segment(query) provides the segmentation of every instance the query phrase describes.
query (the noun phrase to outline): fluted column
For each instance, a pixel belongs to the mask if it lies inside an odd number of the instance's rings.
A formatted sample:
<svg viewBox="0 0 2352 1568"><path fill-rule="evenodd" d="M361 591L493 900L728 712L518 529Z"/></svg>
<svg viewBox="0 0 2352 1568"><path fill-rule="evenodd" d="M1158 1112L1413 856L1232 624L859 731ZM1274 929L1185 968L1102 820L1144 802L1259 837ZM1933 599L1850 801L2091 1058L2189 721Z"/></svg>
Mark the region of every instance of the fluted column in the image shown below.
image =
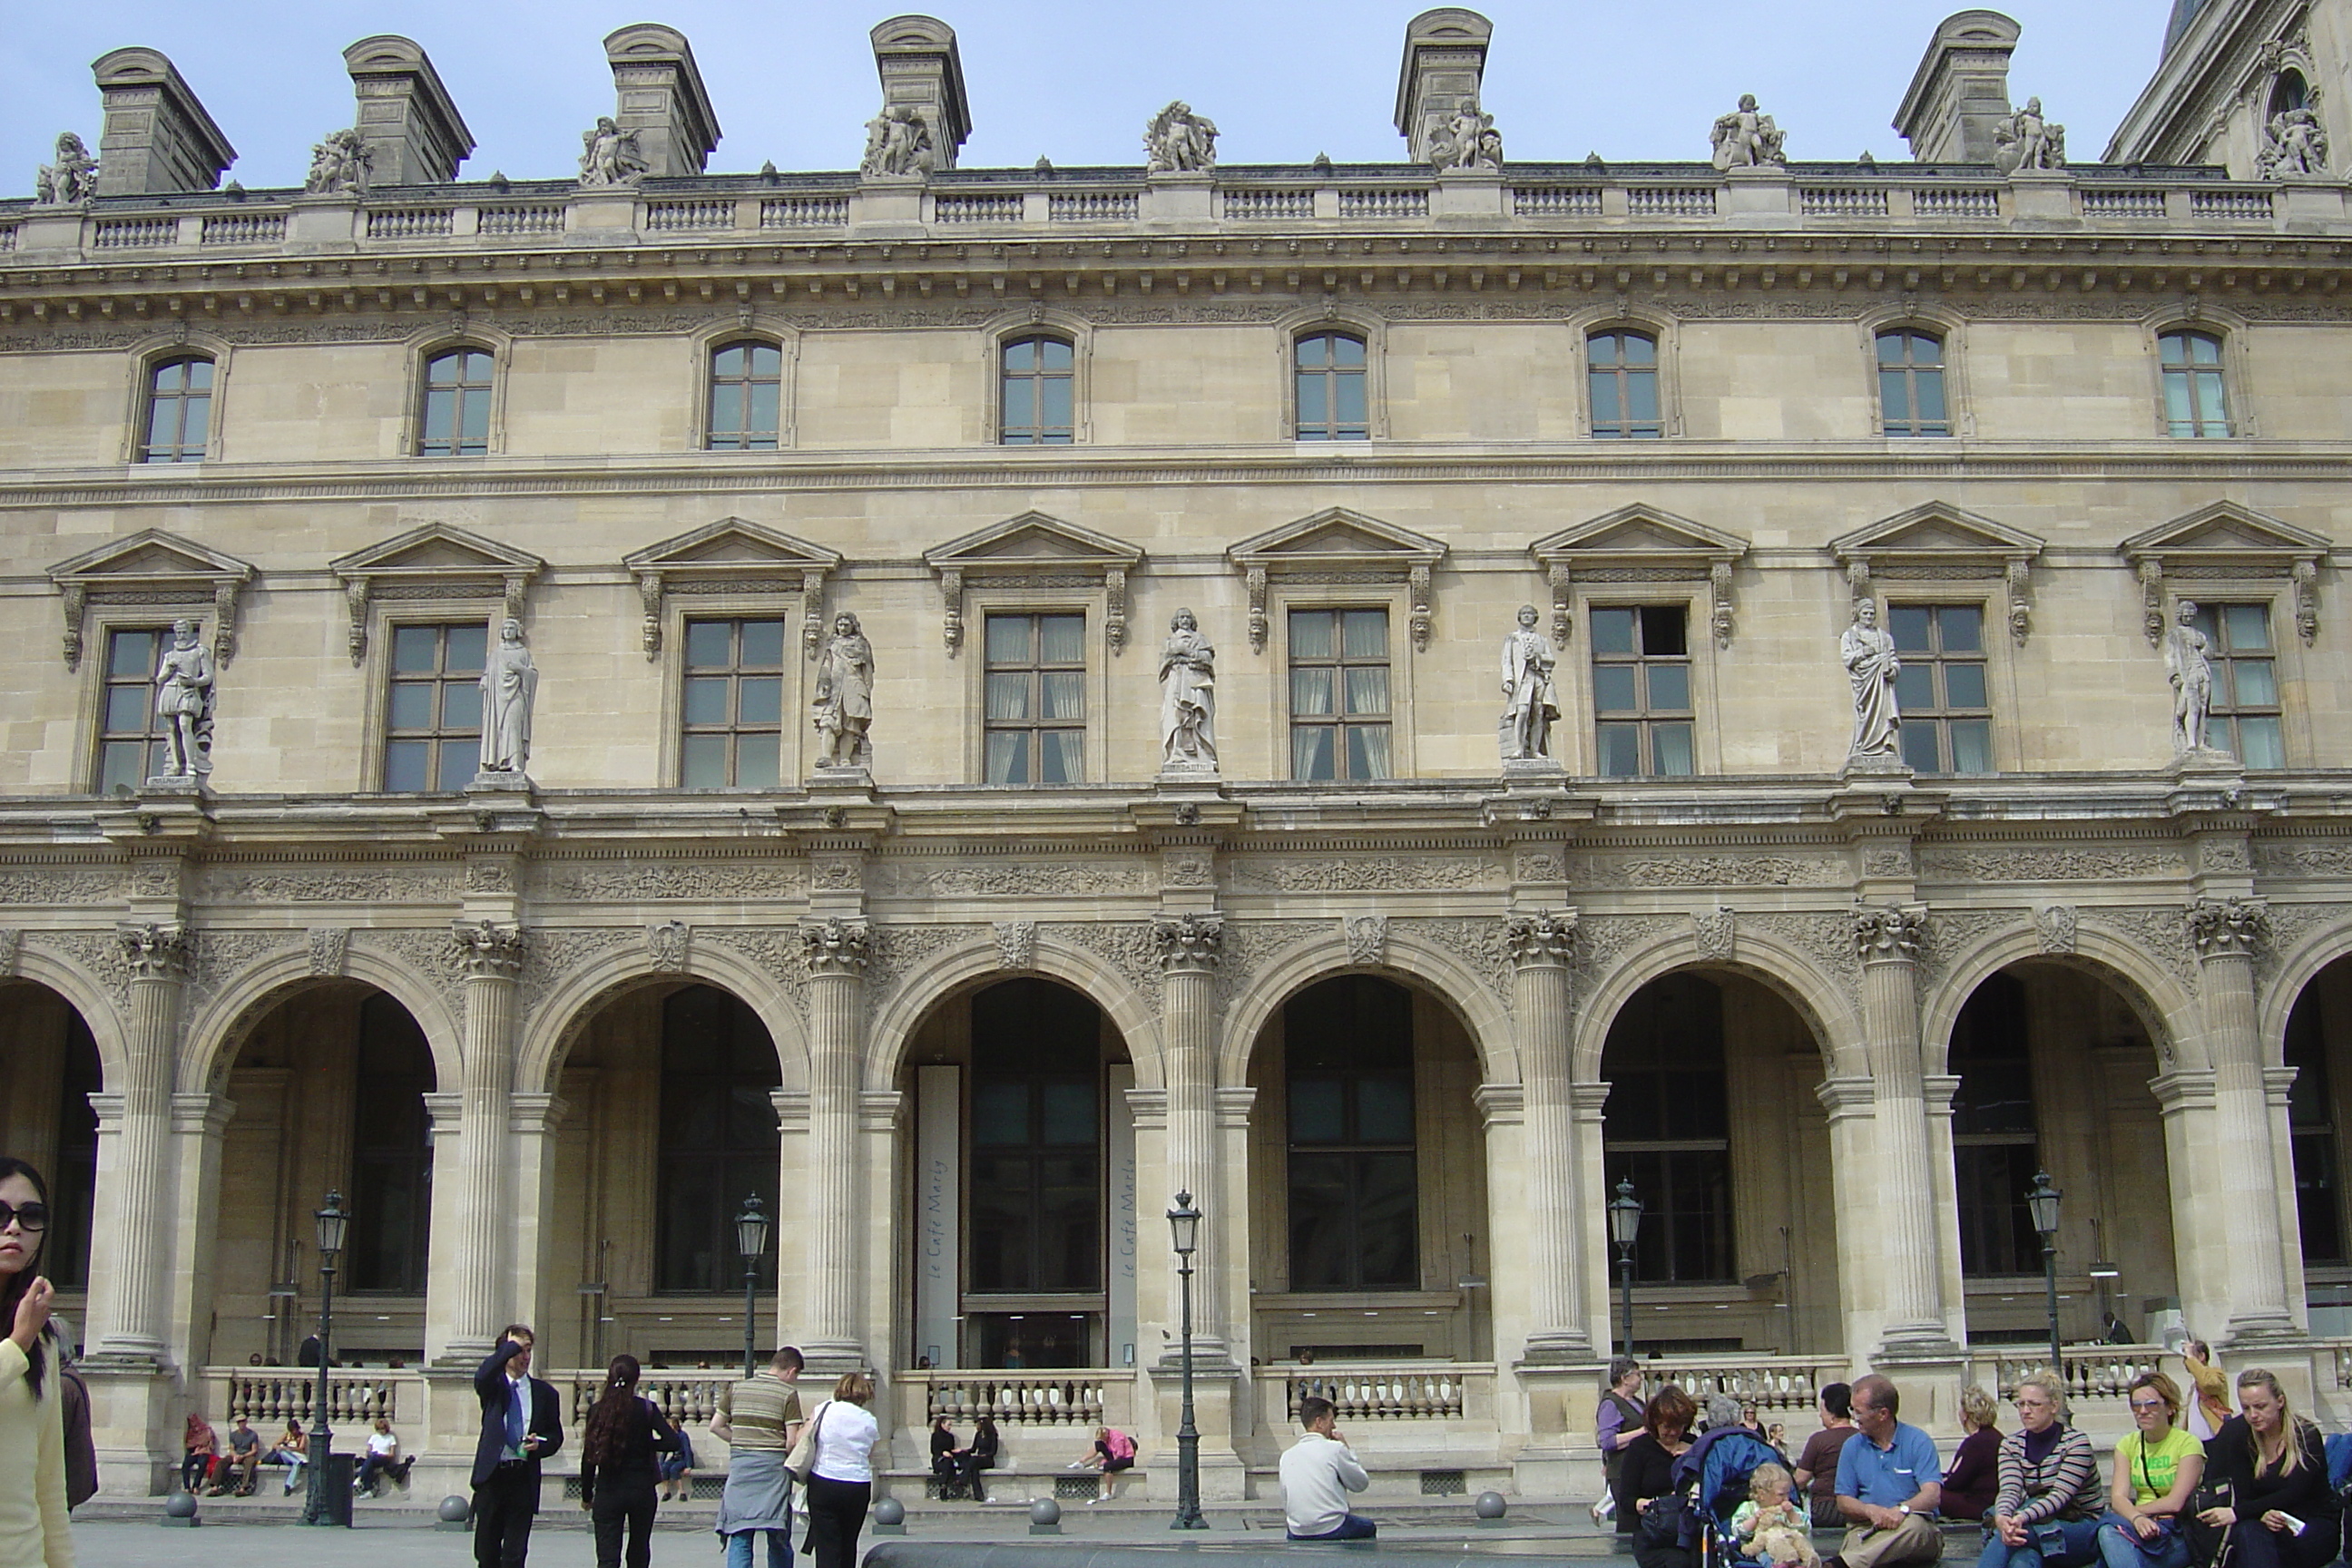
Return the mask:
<svg viewBox="0 0 2352 1568"><path fill-rule="evenodd" d="M2231 1216L2228 1258L2230 1313L2226 1333L2231 1343L2279 1339L2296 1332L2287 1302L2266 1085L2259 1044L2253 982L2253 954L2270 930L2266 909L2259 900L2201 899L2188 910L2188 934L2197 954L2209 1052L2214 1068L2213 1151L2219 1190L2206 1194L2213 1208Z"/></svg>
<svg viewBox="0 0 2352 1568"><path fill-rule="evenodd" d="M1885 1315L1879 1357L1922 1359L1957 1355L1944 1315L1916 983L1916 961L1927 923L1923 912L1911 909L1865 908L1853 913L1853 936L1863 966L1863 1018L1871 1078L1877 1172L1876 1248L1882 1257Z"/></svg>
<svg viewBox="0 0 2352 1568"><path fill-rule="evenodd" d="M859 1200L859 1110L864 1080L864 976L871 948L870 930L862 920L824 920L801 926L807 969L811 1065L807 1193L809 1202L808 1323L802 1347L815 1367L859 1366L865 1358L859 1332L865 1215Z"/></svg>
<svg viewBox="0 0 2352 1568"><path fill-rule="evenodd" d="M1578 917L1572 909L1513 916L1506 931L1514 970L1515 1024L1522 1082L1530 1314L1526 1355L1530 1362L1588 1361L1593 1352L1585 1315L1585 1290L1577 1223L1582 1205L1580 1163L1576 1157L1576 1110L1572 1089L1572 989L1570 965Z"/></svg>
<svg viewBox="0 0 2352 1568"><path fill-rule="evenodd" d="M167 1230L166 1190L171 1179L172 1109L184 991L193 949L191 934L175 923L120 926L116 934L130 971L126 1047L121 1094L121 1119L110 1226L100 1226L91 1269L93 1281L111 1280L92 1339L102 1356L159 1362L166 1360L166 1284L174 1252Z"/></svg>
<svg viewBox="0 0 2352 1568"><path fill-rule="evenodd" d="M447 1353L455 1361L478 1360L494 1347L499 1329L526 1306L509 1300L506 1239L509 1215L505 1178L512 1093L513 1040L524 937L519 928L488 921L456 922L452 938L464 968L466 998L457 1179L455 1297Z"/></svg>
<svg viewBox="0 0 2352 1568"><path fill-rule="evenodd" d="M1166 1051L1168 1180L1173 1189L1191 1193L1202 1215L1194 1269L1202 1288L1194 1290L1193 1342L1196 1362L1229 1360L1224 1303L1217 1289L1227 1235L1234 1228L1232 1204L1237 1200L1226 1191L1218 1148L1214 974L1222 952L1222 917L1191 914L1160 918L1154 926L1161 978L1163 1044ZM1173 1191L1140 1205L1172 1200ZM1168 1318L1177 1316L1171 1300Z"/></svg>

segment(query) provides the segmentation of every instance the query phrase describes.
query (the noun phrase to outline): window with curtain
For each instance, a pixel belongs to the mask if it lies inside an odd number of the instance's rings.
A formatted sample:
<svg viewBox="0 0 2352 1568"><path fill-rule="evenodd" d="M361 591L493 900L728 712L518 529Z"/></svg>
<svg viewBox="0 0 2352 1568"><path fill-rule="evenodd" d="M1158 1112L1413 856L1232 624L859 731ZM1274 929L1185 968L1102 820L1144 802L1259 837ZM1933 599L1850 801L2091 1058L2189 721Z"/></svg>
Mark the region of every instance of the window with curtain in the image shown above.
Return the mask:
<svg viewBox="0 0 2352 1568"><path fill-rule="evenodd" d="M156 364L150 374L144 433L139 456L142 462L201 462L206 455L215 363L205 356L185 356Z"/></svg>
<svg viewBox="0 0 2352 1568"><path fill-rule="evenodd" d="M2260 604L2200 604L2192 624L2206 637L2212 678L2207 743L2231 752L2249 769L2275 770L2284 768L2280 690L2267 606Z"/></svg>
<svg viewBox="0 0 2352 1568"><path fill-rule="evenodd" d="M1294 1291L1412 1289L1419 1286L1414 1069L1411 994L1399 985L1372 976L1349 975L1324 981L1294 997L1284 1008L1286 1075L1290 1287Z"/></svg>
<svg viewBox="0 0 2352 1568"><path fill-rule="evenodd" d="M1348 332L1307 333L1295 342L1296 404L1296 438L1302 441L1368 439L1367 345L1363 338Z"/></svg>
<svg viewBox="0 0 2352 1568"><path fill-rule="evenodd" d="M749 1006L717 988L697 984L671 994L663 1004L656 1191L657 1226L654 1289L665 1292L740 1292L745 1274L733 1222L750 1194L758 1194L771 1216L779 1213L780 1131L772 1092L782 1084L779 1060L767 1030ZM780 1248L772 1245L758 1266L758 1281L772 1282Z"/></svg>
<svg viewBox="0 0 2352 1568"><path fill-rule="evenodd" d="M1373 780L1392 777L1388 614L1383 608L1291 610L1288 617L1291 700L1292 777L1304 781Z"/></svg>
<svg viewBox="0 0 2352 1568"><path fill-rule="evenodd" d="M379 992L361 1005L352 1150L352 1215L348 1242L349 1289L420 1295L425 1288L432 1172L430 1121L424 1097L436 1089L433 1060L422 1030L397 1000Z"/></svg>
<svg viewBox="0 0 2352 1568"><path fill-rule="evenodd" d="M1084 616L1079 614L990 614L986 618L984 782L994 784L1067 784L1084 781L1085 679Z"/></svg>
<svg viewBox="0 0 2352 1568"><path fill-rule="evenodd" d="M1876 335L1876 350L1884 434L1892 437L1946 437L1953 433L1945 395L1943 344L1938 337L1914 330L1897 329Z"/></svg>
<svg viewBox="0 0 2352 1568"><path fill-rule="evenodd" d="M1595 606L1590 614L1599 772L1606 777L1684 776L1693 774L1693 702L1685 607L1681 605Z"/></svg>
<svg viewBox="0 0 2352 1568"><path fill-rule="evenodd" d="M781 772L785 628L782 619L730 618L689 621L687 628L682 718L680 783L684 788L776 788Z"/></svg>
<svg viewBox="0 0 2352 1568"><path fill-rule="evenodd" d="M1896 678L1901 746L1905 763L1920 773L1984 773L1991 772L1990 705L1980 605L1890 605L1887 622L1902 667Z"/></svg>
<svg viewBox="0 0 2352 1568"><path fill-rule="evenodd" d="M1610 1085L1602 1129L1605 1184L1612 1195L1619 1181L1630 1177L1644 1211L1633 1254L1634 1279L1650 1283L1719 1282L1734 1279L1733 1219L1721 989L1701 975L1680 973L1653 982L1637 992L1612 1021L1604 1043L1601 1076Z"/></svg>
<svg viewBox="0 0 2352 1568"><path fill-rule="evenodd" d="M162 651L168 644L171 633L163 627L118 627L108 632L106 669L100 716L96 786L100 794L134 793L163 765L163 743L157 736L153 712L153 679Z"/></svg>
<svg viewBox="0 0 2352 1568"><path fill-rule="evenodd" d="M2026 1018L2026 992L2021 981L2005 973L1987 978L1965 1003L1953 1029L1947 1064L1959 1080L1953 1098L1953 1143L1963 1274L1971 1276L2005 1276L2039 1272L2041 1246L2026 1196L2041 1166Z"/></svg>
<svg viewBox="0 0 2352 1568"><path fill-rule="evenodd" d="M1005 342L1002 351L1000 443L1009 445L1068 445L1074 441L1074 346L1067 341L1048 334L1032 334Z"/></svg>
<svg viewBox="0 0 2352 1568"><path fill-rule="evenodd" d="M394 629L383 757L383 788L389 792L445 792L463 790L480 768L481 680L488 632L483 621L457 624L402 626Z"/></svg>
<svg viewBox="0 0 2352 1568"><path fill-rule="evenodd" d="M1657 438L1664 436L1658 378L1658 348L1655 339L1643 332L1617 330L1591 334L1586 341L1591 432L1598 438Z"/></svg>
<svg viewBox="0 0 2352 1568"><path fill-rule="evenodd" d="M713 352L710 360L706 447L716 450L776 450L779 445L782 353L776 344L760 341L744 341L723 345Z"/></svg>
<svg viewBox="0 0 2352 1568"><path fill-rule="evenodd" d="M494 365L492 354L480 349L459 348L437 354L426 361L417 453L424 456L482 455L488 452Z"/></svg>
<svg viewBox="0 0 2352 1568"><path fill-rule="evenodd" d="M2210 333L2182 329L2165 332L2158 339L2166 419L2170 436L2193 438L2227 437L2232 434L2223 365L2221 339Z"/></svg>

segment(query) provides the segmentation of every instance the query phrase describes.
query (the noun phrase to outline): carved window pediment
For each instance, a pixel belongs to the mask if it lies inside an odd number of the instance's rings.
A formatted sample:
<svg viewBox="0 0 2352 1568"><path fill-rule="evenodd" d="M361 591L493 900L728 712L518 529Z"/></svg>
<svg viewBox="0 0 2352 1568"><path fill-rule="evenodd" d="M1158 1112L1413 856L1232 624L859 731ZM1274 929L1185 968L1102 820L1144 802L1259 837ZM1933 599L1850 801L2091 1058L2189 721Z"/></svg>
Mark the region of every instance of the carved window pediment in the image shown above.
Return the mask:
<svg viewBox="0 0 2352 1568"><path fill-rule="evenodd" d="M431 523L329 563L344 592L350 615L349 652L355 668L362 661L366 651L369 606L372 602L411 600L437 605L483 601L499 602L504 616L520 617L528 584L546 564L535 555L443 523Z"/></svg>
<svg viewBox="0 0 2352 1568"><path fill-rule="evenodd" d="M1433 568L1449 548L1443 542L1342 507L1332 506L1230 546L1226 555L1245 573L1249 597L1249 636L1253 652L1264 652L1267 636L1267 584L1274 575L1303 582L1406 584L1411 595L1410 627L1415 648L1427 649L1433 623Z"/></svg>
<svg viewBox="0 0 2352 1568"><path fill-rule="evenodd" d="M1748 542L1743 538L1638 502L1547 535L1530 545L1530 552L1546 570L1551 594L1553 640L1563 647L1571 636L1574 581L1658 582L1703 581L1709 584L1711 626L1717 647L1729 647L1734 621L1732 564L1748 551Z"/></svg>
<svg viewBox="0 0 2352 1568"><path fill-rule="evenodd" d="M2040 537L1942 502L1928 502L1832 540L1829 546L1846 574L1854 598L1869 595L1879 582L1937 582L2000 578L2006 591L2006 615L2013 643L2023 647L2030 630L2031 566L2047 542Z"/></svg>
<svg viewBox="0 0 2352 1568"><path fill-rule="evenodd" d="M662 646L663 607L666 595L753 593L797 594L802 600L803 651L813 658L821 647L824 628L824 585L826 575L841 567L843 558L838 552L777 530L730 516L629 554L623 561L636 581L644 611L642 643L647 659L656 658Z"/></svg>
<svg viewBox="0 0 2352 1568"><path fill-rule="evenodd" d="M966 584L977 578L1010 586L1100 587L1107 596L1104 631L1113 654L1122 651L1127 639L1128 578L1145 552L1131 543L1037 511L1028 511L926 550L923 560L939 577L942 597L944 642L950 658L959 651L963 638L963 601Z"/></svg>
<svg viewBox="0 0 2352 1568"><path fill-rule="evenodd" d="M2197 582L2253 583L2286 579L2294 584L2294 616L2301 638L2307 645L2315 640L2318 625L2318 570L2333 547L2326 537L2224 500L2126 539L2117 548L2133 567L2142 585L2145 629L2152 643L2160 639L2164 627L2166 585L2168 580L2189 597L2198 595Z"/></svg>
<svg viewBox="0 0 2352 1568"><path fill-rule="evenodd" d="M153 605L202 617L209 612L214 623L213 654L216 663L225 666L233 660L239 595L257 571L250 563L165 531L151 529L127 539L112 542L52 566L48 574L60 594L64 620L62 652L68 669L78 669L82 652L86 611L90 603Z"/></svg>

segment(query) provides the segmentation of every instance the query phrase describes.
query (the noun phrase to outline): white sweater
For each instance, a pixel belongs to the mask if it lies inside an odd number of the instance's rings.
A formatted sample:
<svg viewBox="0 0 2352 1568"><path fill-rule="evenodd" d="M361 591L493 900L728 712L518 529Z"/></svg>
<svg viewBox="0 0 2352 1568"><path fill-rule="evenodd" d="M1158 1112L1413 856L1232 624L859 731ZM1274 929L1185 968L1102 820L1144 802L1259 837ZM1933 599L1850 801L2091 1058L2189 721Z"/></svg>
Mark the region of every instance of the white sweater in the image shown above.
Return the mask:
<svg viewBox="0 0 2352 1568"><path fill-rule="evenodd" d="M1288 1533L1297 1536L1320 1536L1339 1528L1348 1514L1347 1493L1366 1490L1370 1476L1347 1446L1310 1430L1280 1458L1279 1478L1284 1493Z"/></svg>
<svg viewBox="0 0 2352 1568"><path fill-rule="evenodd" d="M53 1337L45 1344L46 1375L37 1401L28 1382L29 1361L13 1339L0 1338L0 1563L14 1568L74 1568L75 1555L66 1502L61 1388L57 1342Z"/></svg>

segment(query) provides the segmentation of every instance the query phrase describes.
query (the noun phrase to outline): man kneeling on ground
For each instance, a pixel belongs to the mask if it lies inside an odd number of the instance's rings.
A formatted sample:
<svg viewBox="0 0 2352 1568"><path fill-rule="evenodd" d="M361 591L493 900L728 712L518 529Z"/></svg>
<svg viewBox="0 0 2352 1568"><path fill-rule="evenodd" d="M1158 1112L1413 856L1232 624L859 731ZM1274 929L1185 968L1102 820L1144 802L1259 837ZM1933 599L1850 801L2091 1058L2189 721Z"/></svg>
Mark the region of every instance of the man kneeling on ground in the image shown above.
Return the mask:
<svg viewBox="0 0 2352 1568"><path fill-rule="evenodd" d="M1853 1381L1850 1411L1858 1434L1840 1450L1835 1486L1836 1504L1849 1526L1839 1554L1844 1568L1894 1568L1897 1564L1935 1563L1940 1556L1943 1542L1934 1519L1941 1501L1941 1467L1935 1443L1919 1428L1898 1422L1899 1394L1892 1381L1874 1373Z"/></svg>
<svg viewBox="0 0 2352 1568"><path fill-rule="evenodd" d="M1347 1494L1367 1489L1370 1477L1353 1453L1339 1437L1333 1404L1324 1397L1310 1395L1301 1400L1299 1415L1307 1433L1280 1460L1279 1477L1284 1494L1288 1539L1295 1541L1341 1541L1374 1539L1378 1530L1373 1521L1348 1510Z"/></svg>

